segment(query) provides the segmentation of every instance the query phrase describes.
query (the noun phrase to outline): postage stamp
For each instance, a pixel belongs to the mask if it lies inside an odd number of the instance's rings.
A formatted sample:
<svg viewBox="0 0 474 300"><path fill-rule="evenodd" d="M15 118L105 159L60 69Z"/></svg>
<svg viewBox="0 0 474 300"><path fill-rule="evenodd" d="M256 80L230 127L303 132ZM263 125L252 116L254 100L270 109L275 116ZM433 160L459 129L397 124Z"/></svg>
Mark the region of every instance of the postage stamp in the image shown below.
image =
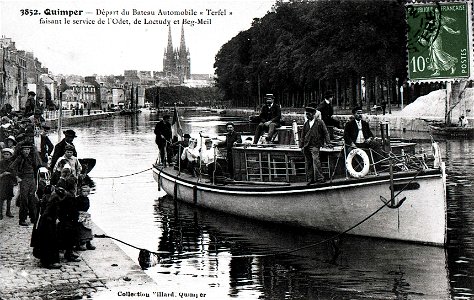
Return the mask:
<svg viewBox="0 0 474 300"><path fill-rule="evenodd" d="M408 29L407 45L408 55L408 76L411 81L451 80L462 79L467 79L471 77L471 45L470 41L471 25L470 10L467 2L449 2L443 3L437 2L433 3L413 4L406 5L406 14Z"/></svg>

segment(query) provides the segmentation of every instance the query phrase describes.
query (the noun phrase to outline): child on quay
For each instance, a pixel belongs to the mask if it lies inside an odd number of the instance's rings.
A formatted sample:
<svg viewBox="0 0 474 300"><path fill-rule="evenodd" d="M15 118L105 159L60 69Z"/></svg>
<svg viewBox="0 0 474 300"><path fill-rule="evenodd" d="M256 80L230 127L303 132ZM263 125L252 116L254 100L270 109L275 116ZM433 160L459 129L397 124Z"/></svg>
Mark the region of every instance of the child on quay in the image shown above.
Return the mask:
<svg viewBox="0 0 474 300"><path fill-rule="evenodd" d="M90 187L87 185L82 185L80 189L80 194L76 198L76 206L79 213L78 222L78 243L77 250L81 251L90 250L94 250L96 247L91 244L92 238L93 240L91 215L87 212L90 206L90 202L88 196L90 193Z"/></svg>
<svg viewBox="0 0 474 300"><path fill-rule="evenodd" d="M5 148L1 150L2 155L2 159L0 162L0 220L3 219L3 205L6 201L6 216L13 218L13 215L11 212L11 201L13 197L13 187L16 183L16 177L12 173L8 171L9 167L12 162L12 158L14 151L12 148Z"/></svg>

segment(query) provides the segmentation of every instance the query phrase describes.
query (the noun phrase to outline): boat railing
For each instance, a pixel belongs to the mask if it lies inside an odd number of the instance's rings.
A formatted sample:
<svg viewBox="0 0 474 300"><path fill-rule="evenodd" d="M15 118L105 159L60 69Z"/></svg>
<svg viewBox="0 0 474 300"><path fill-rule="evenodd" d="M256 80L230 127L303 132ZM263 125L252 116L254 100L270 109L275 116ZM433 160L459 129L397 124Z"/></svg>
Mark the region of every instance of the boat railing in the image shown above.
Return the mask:
<svg viewBox="0 0 474 300"><path fill-rule="evenodd" d="M357 158L352 161L352 165L355 175L348 171L348 153L352 148L340 144L330 148L320 148L320 161L324 176L330 181L353 177L376 176L390 172L390 167L394 173L425 169L429 168L424 153L415 154L412 150L413 143L403 143L404 147L398 146L387 151L371 149L371 148L360 149L367 154L368 160ZM248 181L273 182L306 182L306 175L304 155L298 147L292 146L258 145L238 145L233 149L234 165L234 171L237 180ZM366 163L369 170L362 172Z"/></svg>

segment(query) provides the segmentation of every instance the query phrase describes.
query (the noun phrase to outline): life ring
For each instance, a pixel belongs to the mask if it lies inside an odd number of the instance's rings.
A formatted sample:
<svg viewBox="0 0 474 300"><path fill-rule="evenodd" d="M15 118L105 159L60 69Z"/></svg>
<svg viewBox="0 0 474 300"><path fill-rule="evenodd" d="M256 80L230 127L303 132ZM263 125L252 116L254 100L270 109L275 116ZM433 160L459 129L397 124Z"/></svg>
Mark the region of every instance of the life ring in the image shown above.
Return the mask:
<svg viewBox="0 0 474 300"><path fill-rule="evenodd" d="M365 151L359 148L354 148L356 149L351 150L348 155L346 159L346 168L349 173L352 177L359 178L363 177L368 174L370 163L369 157ZM359 156L362 159L363 163L363 167L361 171L357 171L353 168L352 163L353 160L355 156Z"/></svg>

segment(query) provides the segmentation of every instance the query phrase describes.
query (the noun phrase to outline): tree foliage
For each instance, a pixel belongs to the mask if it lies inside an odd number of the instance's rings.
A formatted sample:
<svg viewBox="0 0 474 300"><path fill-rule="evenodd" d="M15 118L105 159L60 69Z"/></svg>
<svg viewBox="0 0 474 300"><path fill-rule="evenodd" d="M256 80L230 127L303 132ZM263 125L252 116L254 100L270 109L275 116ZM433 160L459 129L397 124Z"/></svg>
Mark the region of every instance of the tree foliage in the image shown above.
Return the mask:
<svg viewBox="0 0 474 300"><path fill-rule="evenodd" d="M277 2L273 10L260 19L256 19L248 30L241 32L222 47L216 56L215 64L217 79L217 85L224 93L224 97L235 105L249 105L259 100L258 96L267 93L274 93L282 99L294 99L286 103L295 107L320 96L325 90L338 88L341 94L350 90L354 91L361 77L365 77L370 86L378 82L394 82L396 77L406 78L405 61L405 12L403 4L399 1L383 1L377 0L355 1L331 0L329 1L303 1Z"/></svg>

